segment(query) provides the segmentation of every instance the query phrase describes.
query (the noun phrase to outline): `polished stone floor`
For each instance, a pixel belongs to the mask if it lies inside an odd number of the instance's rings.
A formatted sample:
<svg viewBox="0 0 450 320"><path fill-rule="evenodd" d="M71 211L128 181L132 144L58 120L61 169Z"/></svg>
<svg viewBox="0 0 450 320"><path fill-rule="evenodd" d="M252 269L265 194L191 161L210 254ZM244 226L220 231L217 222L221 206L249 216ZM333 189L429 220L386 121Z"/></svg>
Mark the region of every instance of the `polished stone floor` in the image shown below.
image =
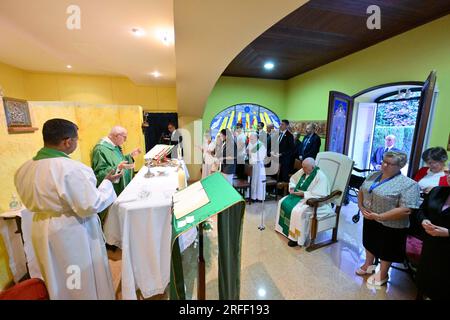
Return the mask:
<svg viewBox="0 0 450 320"><path fill-rule="evenodd" d="M301 247L294 248L288 247L286 238L274 231L276 211L276 202L272 200L264 204L258 203L247 206L244 221L242 245L241 276L241 299L366 299L414 299L416 292L413 281L407 273L391 269L388 285L375 288L367 285L364 277L356 276L355 269L364 262L364 250L361 243L362 219L356 225L350 218L356 213L357 207L352 202L341 211L337 243L309 253ZM214 227L212 231L205 233L206 287L206 299L218 299L217 228ZM197 248L193 245L183 253L183 261L188 299L196 299L197 269ZM117 287L120 279L120 250L109 256L115 285ZM262 210L264 213L266 229L262 231L258 230ZM165 293L152 299L168 299L167 288ZM331 237L331 232L324 232L318 240Z"/></svg>

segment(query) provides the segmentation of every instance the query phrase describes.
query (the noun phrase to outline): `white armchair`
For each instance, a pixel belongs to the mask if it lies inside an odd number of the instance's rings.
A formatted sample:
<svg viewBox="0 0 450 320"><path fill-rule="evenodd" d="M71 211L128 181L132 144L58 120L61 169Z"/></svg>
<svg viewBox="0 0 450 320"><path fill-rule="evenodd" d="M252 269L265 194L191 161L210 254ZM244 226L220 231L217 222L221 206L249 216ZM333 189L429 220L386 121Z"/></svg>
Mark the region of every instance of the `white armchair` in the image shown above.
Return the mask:
<svg viewBox="0 0 450 320"><path fill-rule="evenodd" d="M307 200L307 204L315 209L314 211L311 223L311 230L310 235L311 239L310 244L306 249L308 251L312 251L321 247L337 242L337 236L339 220L339 216L343 200L344 200L345 192L348 186L354 162L348 157L342 154L331 152L320 152L316 158L316 163L322 172L327 176L330 186L331 193L327 196L322 198L313 198ZM319 205L324 203L330 203L334 204L334 214L321 218L317 218L317 209ZM315 242L318 232L334 229L333 231L331 240L316 244Z"/></svg>

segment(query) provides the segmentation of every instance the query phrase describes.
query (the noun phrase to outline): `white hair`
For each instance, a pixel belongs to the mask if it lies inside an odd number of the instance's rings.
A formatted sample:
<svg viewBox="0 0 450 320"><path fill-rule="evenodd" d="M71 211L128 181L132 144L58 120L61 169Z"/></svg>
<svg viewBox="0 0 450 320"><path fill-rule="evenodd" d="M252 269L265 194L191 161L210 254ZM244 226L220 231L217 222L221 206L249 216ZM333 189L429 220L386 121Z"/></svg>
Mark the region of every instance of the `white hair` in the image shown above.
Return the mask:
<svg viewBox="0 0 450 320"><path fill-rule="evenodd" d="M302 162L308 165L312 165L310 166L314 167L316 166L316 162L314 158L310 157L307 158L302 161Z"/></svg>
<svg viewBox="0 0 450 320"><path fill-rule="evenodd" d="M127 130L126 129L122 127L117 125L118 126L114 126L111 130L109 134L109 136L115 135L127 132Z"/></svg>

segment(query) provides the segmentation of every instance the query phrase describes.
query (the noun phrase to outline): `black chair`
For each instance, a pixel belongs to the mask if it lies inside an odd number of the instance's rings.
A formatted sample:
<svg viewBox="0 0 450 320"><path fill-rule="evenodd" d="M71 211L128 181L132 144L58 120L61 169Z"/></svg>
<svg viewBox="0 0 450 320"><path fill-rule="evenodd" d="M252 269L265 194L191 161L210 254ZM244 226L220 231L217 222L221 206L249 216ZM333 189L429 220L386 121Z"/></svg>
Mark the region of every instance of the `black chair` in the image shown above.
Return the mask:
<svg viewBox="0 0 450 320"><path fill-rule="evenodd" d="M346 204L350 203L349 202L349 196L358 198L359 189L363 183L366 178L368 173L375 171L371 169L360 169L356 167L353 167L353 171L363 175L364 176L352 173L350 178L349 185L347 191L346 198L344 202ZM360 219L360 211L358 208L358 212L352 218L352 222L357 223Z"/></svg>

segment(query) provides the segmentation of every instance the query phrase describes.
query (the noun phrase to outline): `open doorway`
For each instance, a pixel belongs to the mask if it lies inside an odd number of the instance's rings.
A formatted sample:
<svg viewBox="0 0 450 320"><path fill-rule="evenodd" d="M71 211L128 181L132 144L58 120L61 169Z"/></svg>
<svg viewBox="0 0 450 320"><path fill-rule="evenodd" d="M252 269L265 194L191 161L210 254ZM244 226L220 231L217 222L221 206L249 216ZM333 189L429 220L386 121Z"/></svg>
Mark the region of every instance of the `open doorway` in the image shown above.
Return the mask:
<svg viewBox="0 0 450 320"><path fill-rule="evenodd" d="M366 93L354 99L354 120L352 123L353 133L350 140L349 155L355 162L356 167L378 170L381 163L383 153L387 150L400 150L406 153L410 159L414 141L414 135L417 119L422 86L418 85L396 85L377 89ZM408 163L402 170L403 174L407 175L409 166Z"/></svg>
<svg viewBox="0 0 450 320"><path fill-rule="evenodd" d="M408 155L407 165L401 172L410 177L414 176L421 164L421 155L430 137L434 105L437 99L436 72L432 70L425 82L413 81L384 84L366 89L352 96L336 91L330 91L326 142L325 150L346 154L355 161L355 167L361 169L376 169L377 164L370 160L378 159L381 164L383 153L388 149L395 148L404 152ZM345 121L339 121L338 112L342 109ZM340 108L341 104L345 108Z"/></svg>

